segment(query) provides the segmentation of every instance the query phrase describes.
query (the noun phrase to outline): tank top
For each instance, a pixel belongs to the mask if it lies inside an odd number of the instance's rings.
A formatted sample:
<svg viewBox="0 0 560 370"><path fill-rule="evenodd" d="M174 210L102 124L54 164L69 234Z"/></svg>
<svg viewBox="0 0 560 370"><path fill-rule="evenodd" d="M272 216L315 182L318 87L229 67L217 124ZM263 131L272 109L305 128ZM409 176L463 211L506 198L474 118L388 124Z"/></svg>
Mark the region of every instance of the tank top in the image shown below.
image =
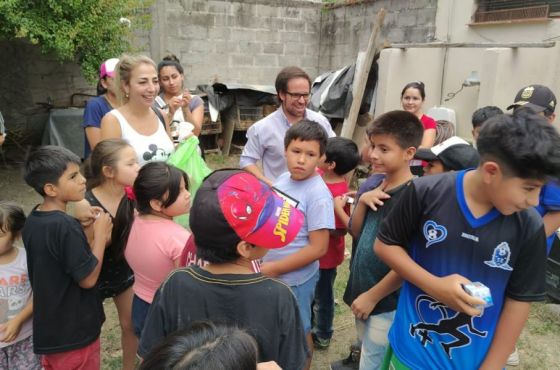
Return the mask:
<svg viewBox="0 0 560 370"><path fill-rule="evenodd" d="M133 147L137 154L138 162L141 166L150 161L166 161L170 155L174 150L174 145L164 128L164 126L158 118L158 127L156 132L151 135L143 135L139 133L130 125L122 114L122 113L115 109L109 112L117 118L121 129L121 137L129 143Z"/></svg>

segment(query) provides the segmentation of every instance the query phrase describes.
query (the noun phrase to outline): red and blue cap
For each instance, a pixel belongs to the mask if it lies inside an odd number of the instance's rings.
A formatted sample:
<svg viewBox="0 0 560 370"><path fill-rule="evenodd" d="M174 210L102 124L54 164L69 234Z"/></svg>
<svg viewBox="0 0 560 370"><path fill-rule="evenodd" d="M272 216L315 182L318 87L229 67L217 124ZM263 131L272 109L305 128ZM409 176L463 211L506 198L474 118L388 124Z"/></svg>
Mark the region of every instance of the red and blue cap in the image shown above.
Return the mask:
<svg viewBox="0 0 560 370"><path fill-rule="evenodd" d="M190 227L193 233L197 247L209 248L230 247L236 244L241 240L260 247L270 249L280 248L292 242L303 224L304 218L303 213L278 195L267 185L248 172L241 170L226 169L213 172L205 179L196 194L190 213Z"/></svg>

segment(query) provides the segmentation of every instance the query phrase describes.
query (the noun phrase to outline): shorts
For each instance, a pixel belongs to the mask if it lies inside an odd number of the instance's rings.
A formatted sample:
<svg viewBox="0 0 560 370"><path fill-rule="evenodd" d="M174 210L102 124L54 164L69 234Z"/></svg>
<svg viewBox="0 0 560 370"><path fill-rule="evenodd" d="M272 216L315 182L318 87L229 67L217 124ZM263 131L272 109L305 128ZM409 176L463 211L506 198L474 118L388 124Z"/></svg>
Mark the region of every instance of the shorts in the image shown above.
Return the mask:
<svg viewBox="0 0 560 370"><path fill-rule="evenodd" d="M100 358L100 338L83 348L59 353L47 354L42 356L41 362L45 370L99 370L101 365Z"/></svg>
<svg viewBox="0 0 560 370"><path fill-rule="evenodd" d="M30 336L26 338L0 349L0 369L15 369L38 370L42 369L41 364L40 356L35 354L33 348L33 337Z"/></svg>
<svg viewBox="0 0 560 370"><path fill-rule="evenodd" d="M380 368L382 370L411 370L410 368L405 365L395 356L391 346L389 345L386 352L383 362L383 363Z"/></svg>
<svg viewBox="0 0 560 370"><path fill-rule="evenodd" d="M306 335L310 333L311 329L311 308L315 293L315 289L317 282L319 279L319 271L317 271L312 277L305 282L300 285L289 286L296 298L299 310L303 328Z"/></svg>
<svg viewBox="0 0 560 370"><path fill-rule="evenodd" d="M141 338L141 333L143 329L148 312L151 305L147 302L138 297L135 293L133 297L132 308L132 320L134 332L137 338Z"/></svg>

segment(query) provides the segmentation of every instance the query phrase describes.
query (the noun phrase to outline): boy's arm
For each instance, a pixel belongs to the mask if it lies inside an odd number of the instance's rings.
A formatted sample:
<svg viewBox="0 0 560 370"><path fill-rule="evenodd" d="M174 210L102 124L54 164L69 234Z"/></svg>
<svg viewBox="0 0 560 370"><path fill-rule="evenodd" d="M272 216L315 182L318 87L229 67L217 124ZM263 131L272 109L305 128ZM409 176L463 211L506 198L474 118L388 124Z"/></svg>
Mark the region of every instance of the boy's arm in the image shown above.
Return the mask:
<svg viewBox="0 0 560 370"><path fill-rule="evenodd" d="M463 290L462 285L470 283L468 279L458 274L454 274L442 277L438 277L432 274L416 263L403 248L397 245L388 245L377 238L374 245L374 251L379 257L383 261L404 279L408 281L439 301L445 304L456 311L462 312L470 316L480 315L480 310L472 306L479 304L484 304L483 300L471 296Z"/></svg>
<svg viewBox="0 0 560 370"><path fill-rule="evenodd" d="M506 363L508 357L513 351L516 342L528 318L530 307L530 303L515 300L507 297L504 303L503 307L490 348L480 368L482 370L503 369Z"/></svg>
<svg viewBox="0 0 560 370"><path fill-rule="evenodd" d="M31 318L33 311L33 300L31 296L26 306L14 317L10 320L5 323L0 325L0 332L4 332L4 336L0 336L0 341L5 342L11 342L15 340L19 334L19 333L24 322Z"/></svg>
<svg viewBox="0 0 560 370"><path fill-rule="evenodd" d="M274 261L266 262L261 265L261 272L266 275L273 277L296 270L308 265L323 256L328 251L329 233L329 229L320 229L318 230L310 231L308 236L309 238L309 244L292 254L280 260Z"/></svg>
<svg viewBox="0 0 560 370"><path fill-rule="evenodd" d="M96 257L98 262L90 273L84 278L79 281L79 286L85 289L93 288L97 282L101 270L104 254L108 239L111 234L112 224L111 219L108 213L102 212L94 223L94 239L91 245L91 252Z"/></svg>
<svg viewBox="0 0 560 370"><path fill-rule="evenodd" d="M391 270L383 279L367 291L359 295L351 304L351 309L354 315L359 319L366 320L377 304L381 300L398 289L399 289L402 284L402 279L398 274Z"/></svg>

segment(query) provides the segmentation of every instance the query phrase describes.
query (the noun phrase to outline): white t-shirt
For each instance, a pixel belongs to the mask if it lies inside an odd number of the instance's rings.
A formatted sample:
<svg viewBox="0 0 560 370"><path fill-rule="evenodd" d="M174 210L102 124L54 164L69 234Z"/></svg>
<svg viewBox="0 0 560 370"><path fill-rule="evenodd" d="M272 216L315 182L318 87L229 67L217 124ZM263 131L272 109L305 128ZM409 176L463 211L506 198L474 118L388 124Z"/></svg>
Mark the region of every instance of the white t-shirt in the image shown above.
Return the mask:
<svg viewBox="0 0 560 370"><path fill-rule="evenodd" d="M170 155L174 152L174 145L167 133L162 122L158 118L158 130L153 134L148 136L140 134L130 125L122 114L118 110L114 109L108 113L115 115L118 121L121 129L121 137L129 143L133 147L137 154L138 162L141 166L150 161L166 161Z"/></svg>
<svg viewBox="0 0 560 370"><path fill-rule="evenodd" d="M3 324L17 316L25 307L32 297L32 291L28 275L26 251L22 248L16 248L18 254L14 261L7 264L0 264L0 323ZM4 348L29 337L32 333L32 318L23 323L20 332L15 341L7 343L0 341L0 348Z"/></svg>

